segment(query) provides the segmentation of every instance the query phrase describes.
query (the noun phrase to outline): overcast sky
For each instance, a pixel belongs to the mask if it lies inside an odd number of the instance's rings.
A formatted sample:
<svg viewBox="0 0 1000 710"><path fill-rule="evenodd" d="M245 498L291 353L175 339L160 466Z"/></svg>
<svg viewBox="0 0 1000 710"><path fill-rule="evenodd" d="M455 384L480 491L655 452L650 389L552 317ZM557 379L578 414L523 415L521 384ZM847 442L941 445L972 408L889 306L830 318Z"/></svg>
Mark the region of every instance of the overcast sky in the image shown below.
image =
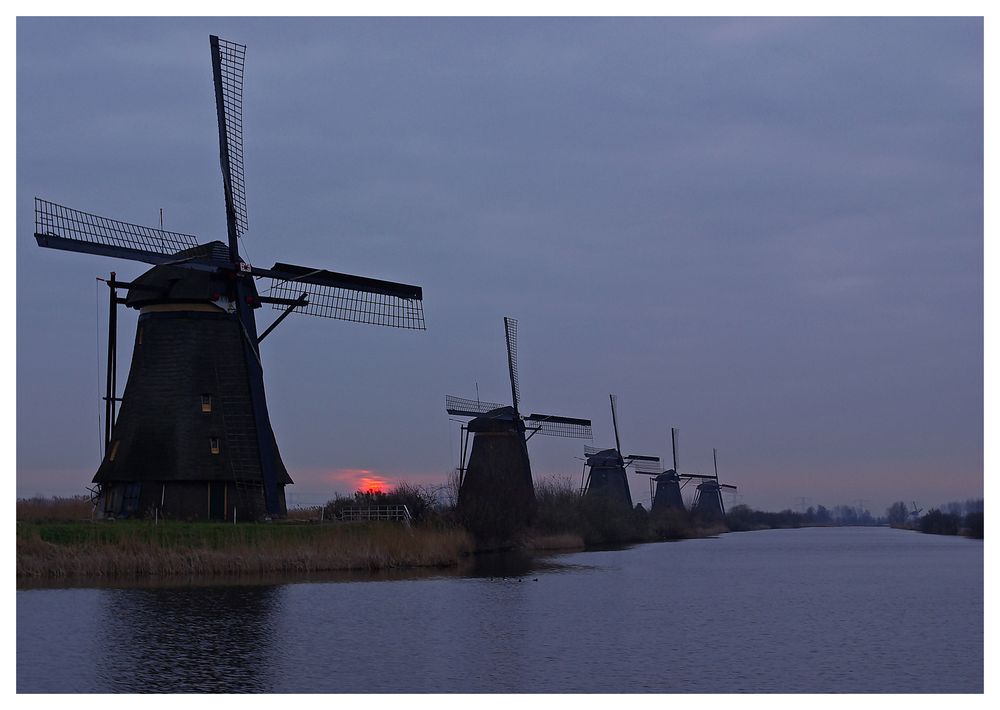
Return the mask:
<svg viewBox="0 0 1000 710"><path fill-rule="evenodd" d="M296 315L288 319L261 346L272 423L294 486L287 490L290 504L313 504L350 489L364 475L433 485L458 464L458 426L444 412L444 394L509 400L502 317L518 317L522 410L593 418L596 445L613 445L608 393L617 393L623 450L669 456L669 427L680 427L681 469L708 472L717 446L721 477L740 488L741 501L763 509L859 502L878 514L897 498L927 506L983 494L983 22L979 19L376 19L244 20L230 19L17 20L17 495L82 493L99 464L107 292L94 279L113 270L127 280L144 271L142 264L37 248L33 238L33 196L128 221L156 225L162 207L166 228L224 241L225 221L208 34L247 44L244 110L249 230L243 256L258 266L283 261L423 285L428 331L408 332ZM537 436L529 444L535 478L559 474L581 480L581 441ZM120 380L129 365L136 313L120 314ZM647 478L634 475L633 498L648 504Z"/></svg>

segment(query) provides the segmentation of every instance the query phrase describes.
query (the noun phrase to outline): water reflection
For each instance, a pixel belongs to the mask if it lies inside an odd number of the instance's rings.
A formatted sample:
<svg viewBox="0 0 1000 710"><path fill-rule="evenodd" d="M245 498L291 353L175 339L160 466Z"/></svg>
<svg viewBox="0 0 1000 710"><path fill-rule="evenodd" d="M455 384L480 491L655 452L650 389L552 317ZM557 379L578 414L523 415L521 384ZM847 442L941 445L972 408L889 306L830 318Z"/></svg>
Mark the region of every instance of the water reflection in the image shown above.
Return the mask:
<svg viewBox="0 0 1000 710"><path fill-rule="evenodd" d="M540 572L570 572L589 568L585 565L565 563L560 556L549 556L520 551L506 551L465 557L456 565L445 567L425 567L376 570L348 570L327 572L197 576L156 578L136 580L72 579L53 580L30 578L17 578L17 590L44 589L187 589L226 586L278 586L301 583L346 583L384 581L403 581L442 578L462 578L511 579L524 578Z"/></svg>
<svg viewBox="0 0 1000 710"><path fill-rule="evenodd" d="M283 588L272 586L223 586L203 588L115 589L102 594L97 628L101 653L96 666L97 685L107 692L266 692L271 689L269 668L275 664L275 612L280 603Z"/></svg>
<svg viewBox="0 0 1000 710"><path fill-rule="evenodd" d="M475 578L524 580L539 572L568 571L581 568L576 565L569 565L560 561L559 558L539 556L529 552L515 550L510 551L480 554L467 558L453 572L459 576Z"/></svg>

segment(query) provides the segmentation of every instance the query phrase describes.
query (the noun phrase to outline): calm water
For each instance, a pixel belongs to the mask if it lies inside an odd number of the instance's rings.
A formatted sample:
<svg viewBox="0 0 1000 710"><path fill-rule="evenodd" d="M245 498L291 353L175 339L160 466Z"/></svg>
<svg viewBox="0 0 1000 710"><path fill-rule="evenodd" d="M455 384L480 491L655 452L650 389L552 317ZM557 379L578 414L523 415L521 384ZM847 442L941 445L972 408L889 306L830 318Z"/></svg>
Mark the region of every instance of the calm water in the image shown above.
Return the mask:
<svg viewBox="0 0 1000 710"><path fill-rule="evenodd" d="M983 692L983 542L876 528L769 531L725 535L715 539L644 545L625 550L571 554L540 561L492 557L451 576L121 589L20 589L17 593L17 688L19 692L452 692Z"/></svg>

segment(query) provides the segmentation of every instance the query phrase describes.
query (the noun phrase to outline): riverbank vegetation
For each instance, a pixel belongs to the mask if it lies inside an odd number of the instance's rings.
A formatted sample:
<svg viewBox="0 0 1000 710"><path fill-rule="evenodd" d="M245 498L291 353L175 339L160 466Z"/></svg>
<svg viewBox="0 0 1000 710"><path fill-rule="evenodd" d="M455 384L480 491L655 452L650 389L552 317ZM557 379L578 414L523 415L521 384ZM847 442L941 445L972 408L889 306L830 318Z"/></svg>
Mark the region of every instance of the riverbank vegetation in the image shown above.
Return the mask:
<svg viewBox="0 0 1000 710"><path fill-rule="evenodd" d="M972 499L964 501L954 501L929 510L925 513L913 503L910 510L905 503L899 500L886 510L886 521L893 527L914 530L927 534L950 535L961 535L975 539L984 539L984 507L982 499Z"/></svg>
<svg viewBox="0 0 1000 710"><path fill-rule="evenodd" d="M185 575L260 575L278 573L308 573L343 570L380 570L405 567L441 567L454 565L474 550L471 538L462 529L382 522L341 524L314 524L288 521L268 525L136 520L101 521L79 520L27 519L17 521L17 577L22 578L59 578L92 577L112 579L131 579Z"/></svg>
<svg viewBox="0 0 1000 710"><path fill-rule="evenodd" d="M583 497L569 478L548 478L536 484L537 509L531 527L502 540L477 541L458 524L455 514L455 491L448 488L426 488L403 484L386 491L370 491L335 497L320 507L290 509L288 519L267 524L135 520L95 521L89 497L30 499L17 501L17 577L43 579L86 577L132 579L188 575L250 575L451 566L477 551L512 548L534 551L578 550L613 545L704 537L726 532L814 526L890 524L929 533L983 537L982 501L968 502L962 510L951 504L918 517L908 512L904 503L893 504L882 519L850 506L810 507L804 511L765 512L738 504L728 509L726 522L702 519L687 509L650 514L641 504L629 509L602 498ZM339 522L350 509L406 505L409 522Z"/></svg>
<svg viewBox="0 0 1000 710"><path fill-rule="evenodd" d="M338 495L320 507L290 509L288 519L267 524L194 522L163 520L95 520L89 497L18 500L17 508L17 577L41 579L97 578L130 580L173 576L250 575L448 566L477 551L517 547L531 551L581 550L590 547L704 536L726 531L722 526L698 520L685 511L651 517L641 505L629 510L599 498L583 498L568 479L550 479L537 485L537 512L532 526L505 540L476 541L456 521L454 491L403 484L387 491L357 492L349 496ZM406 505L410 518L408 522L340 522L351 509Z"/></svg>

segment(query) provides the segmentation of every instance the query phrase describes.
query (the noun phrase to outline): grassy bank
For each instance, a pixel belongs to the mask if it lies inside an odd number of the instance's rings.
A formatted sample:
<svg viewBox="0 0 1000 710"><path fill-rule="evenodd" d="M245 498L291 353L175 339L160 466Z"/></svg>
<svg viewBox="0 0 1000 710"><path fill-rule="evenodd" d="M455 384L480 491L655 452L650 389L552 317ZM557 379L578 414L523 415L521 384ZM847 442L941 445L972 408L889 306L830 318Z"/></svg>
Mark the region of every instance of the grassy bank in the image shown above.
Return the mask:
<svg viewBox="0 0 1000 710"><path fill-rule="evenodd" d="M147 521L85 522L17 522L17 577L22 578L64 578L87 577L127 579L184 575L259 575L279 573L307 573L341 570L377 570L407 567L437 567L454 565L472 550L472 540L460 529L407 528L393 523L343 524L243 524L162 522L157 525Z"/></svg>
<svg viewBox="0 0 1000 710"><path fill-rule="evenodd" d="M301 574L357 570L369 571L457 565L462 558L476 552L517 548L532 552L571 551L603 546L709 536L728 531L723 524L701 521L686 511L673 511L665 515L649 515L640 505L631 510L600 498L584 498L569 480L551 479L536 486L538 508L532 528L495 540L476 540L456 523L453 501L439 501L434 491L404 484L386 492L368 492L334 498L321 508L289 510L289 519L263 524L128 520L94 520L89 498L32 499L17 501L17 575L20 580L95 579L133 581L174 577L259 577L284 573ZM334 523L347 508L363 508L377 505L406 505L414 522L409 528L399 523Z"/></svg>

